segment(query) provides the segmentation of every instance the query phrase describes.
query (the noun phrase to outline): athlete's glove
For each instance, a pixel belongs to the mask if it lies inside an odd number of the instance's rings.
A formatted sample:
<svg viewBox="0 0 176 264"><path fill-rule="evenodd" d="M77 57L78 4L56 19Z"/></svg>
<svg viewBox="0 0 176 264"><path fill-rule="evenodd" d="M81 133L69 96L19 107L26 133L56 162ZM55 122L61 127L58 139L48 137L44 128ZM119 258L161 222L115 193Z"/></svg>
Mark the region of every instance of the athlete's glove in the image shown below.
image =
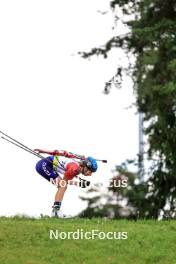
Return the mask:
<svg viewBox="0 0 176 264"><path fill-rule="evenodd" d="M35 149L33 150L39 154L41 153L41 149Z"/></svg>
<svg viewBox="0 0 176 264"><path fill-rule="evenodd" d="M84 188L88 187L90 185L90 181L87 181L83 179L79 178L80 182L79 180L79 187Z"/></svg>

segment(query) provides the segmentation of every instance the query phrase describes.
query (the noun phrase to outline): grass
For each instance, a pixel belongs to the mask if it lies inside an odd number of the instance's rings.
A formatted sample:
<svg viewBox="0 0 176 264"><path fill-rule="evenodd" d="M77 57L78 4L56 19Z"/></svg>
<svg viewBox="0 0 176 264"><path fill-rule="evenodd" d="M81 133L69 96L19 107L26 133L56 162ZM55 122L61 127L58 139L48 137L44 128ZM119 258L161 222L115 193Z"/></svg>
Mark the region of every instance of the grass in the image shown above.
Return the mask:
<svg viewBox="0 0 176 264"><path fill-rule="evenodd" d="M126 220L82 219L77 218L73 219L53 219L49 218L35 219L14 217L10 218L0 217L0 263L3 264L87 264L153 264L176 264L176 252L175 248L176 242L176 221L163 221L161 222L149 220L139 221L135 222ZM84 239L50 239L50 230L61 232L66 232L75 231L78 229L86 231L97 230L105 232L128 232L128 239L115 239L111 240L105 239L92 239L88 240Z"/></svg>

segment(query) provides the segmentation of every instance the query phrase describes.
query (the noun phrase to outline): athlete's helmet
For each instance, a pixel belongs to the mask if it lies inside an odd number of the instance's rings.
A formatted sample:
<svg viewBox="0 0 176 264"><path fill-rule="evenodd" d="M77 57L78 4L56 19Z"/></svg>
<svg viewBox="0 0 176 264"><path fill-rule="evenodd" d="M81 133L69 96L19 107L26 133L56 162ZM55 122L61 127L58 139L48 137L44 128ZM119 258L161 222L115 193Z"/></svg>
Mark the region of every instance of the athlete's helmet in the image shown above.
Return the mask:
<svg viewBox="0 0 176 264"><path fill-rule="evenodd" d="M96 172L98 168L97 161L93 158L89 156L89 157L86 158L83 163L85 165L93 172Z"/></svg>

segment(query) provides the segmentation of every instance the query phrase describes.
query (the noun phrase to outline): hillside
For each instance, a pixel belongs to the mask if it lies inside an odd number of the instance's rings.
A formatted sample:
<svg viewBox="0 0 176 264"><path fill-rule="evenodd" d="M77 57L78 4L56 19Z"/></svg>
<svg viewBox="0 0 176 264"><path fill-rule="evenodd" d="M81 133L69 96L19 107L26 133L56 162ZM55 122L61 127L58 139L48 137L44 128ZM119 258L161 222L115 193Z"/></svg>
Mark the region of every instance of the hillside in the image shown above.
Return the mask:
<svg viewBox="0 0 176 264"><path fill-rule="evenodd" d="M0 217L0 264L7 264L71 264L100 264L104 263L109 264L172 264L176 264L176 252L175 248L176 242L176 221L164 221L160 222L154 221L138 221L136 222L124 220L80 219L66 219L68 220L46 218L38 219L19 218L19 217L10 218ZM95 233L102 232L116 232L116 239L99 239L105 236L101 233L99 238L95 235L95 239L86 239L80 236L78 240L78 233L68 235L68 232L79 232L84 236L85 232L92 232L93 229ZM57 239L57 234L63 235ZM66 233L67 239L63 239Z"/></svg>

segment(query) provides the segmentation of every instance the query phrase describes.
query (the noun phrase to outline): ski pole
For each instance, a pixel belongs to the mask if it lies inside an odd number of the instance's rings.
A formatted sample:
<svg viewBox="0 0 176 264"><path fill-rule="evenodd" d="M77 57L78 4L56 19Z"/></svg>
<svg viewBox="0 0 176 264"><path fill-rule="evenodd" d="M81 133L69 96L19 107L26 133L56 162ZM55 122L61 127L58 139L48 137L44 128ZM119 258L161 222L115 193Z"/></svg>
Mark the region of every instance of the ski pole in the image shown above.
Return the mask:
<svg viewBox="0 0 176 264"><path fill-rule="evenodd" d="M7 137L7 138L6 138L2 136L1 137L1 138L14 145L34 155L41 159L45 159L44 158L47 160L48 160L49 163L53 164L53 162L52 161L46 158L45 157L31 149L25 145L13 138L5 133L1 131L0 132L0 133ZM82 159L80 158L84 156L77 155L76 159L77 158L78 159ZM76 157L76 154L72 154L75 155ZM12 140L9 140L10 138ZM85 158L86 157L82 158L85 159ZM70 151L69 153L71 154ZM7 139L8 137L9 139Z"/></svg>
<svg viewBox="0 0 176 264"><path fill-rule="evenodd" d="M21 145L21 146L16 143L9 140L10 139L4 138L2 135L1 138L14 145L32 154L42 159L45 158L45 157L28 148L26 148Z"/></svg>
<svg viewBox="0 0 176 264"><path fill-rule="evenodd" d="M23 148L24 150L24 147L26 151L27 150L35 155L38 155L36 152L25 145L13 138L1 131L0 132L0 133L7 137L8 138L12 140L18 144L18 147L20 144ZM14 144L11 142L10 142L10 143ZM43 158L43 156L40 157ZM3 139L5 139L4 137Z"/></svg>
<svg viewBox="0 0 176 264"><path fill-rule="evenodd" d="M43 159L44 157L41 155L37 153L33 150L29 148L25 145L15 139L11 137L5 133L1 131L0 132L0 133L7 137L8 138L12 140L18 144L18 146L20 145L23 147L20 147L27 151L28 149L28 152L32 153L36 156L38 156L38 157ZM70 152L67 153L74 155L75 155L77 159L79 159L84 160L85 158L84 156L80 155ZM95 160L105 163L107 163L107 160L97 159Z"/></svg>
<svg viewBox="0 0 176 264"><path fill-rule="evenodd" d="M74 155L79 159L83 159L81 160L85 159L85 157L81 155L70 152L67 153ZM107 163L107 160L102 159L104 160L101 159L97 159L95 158L96 161L101 161L99 162Z"/></svg>

